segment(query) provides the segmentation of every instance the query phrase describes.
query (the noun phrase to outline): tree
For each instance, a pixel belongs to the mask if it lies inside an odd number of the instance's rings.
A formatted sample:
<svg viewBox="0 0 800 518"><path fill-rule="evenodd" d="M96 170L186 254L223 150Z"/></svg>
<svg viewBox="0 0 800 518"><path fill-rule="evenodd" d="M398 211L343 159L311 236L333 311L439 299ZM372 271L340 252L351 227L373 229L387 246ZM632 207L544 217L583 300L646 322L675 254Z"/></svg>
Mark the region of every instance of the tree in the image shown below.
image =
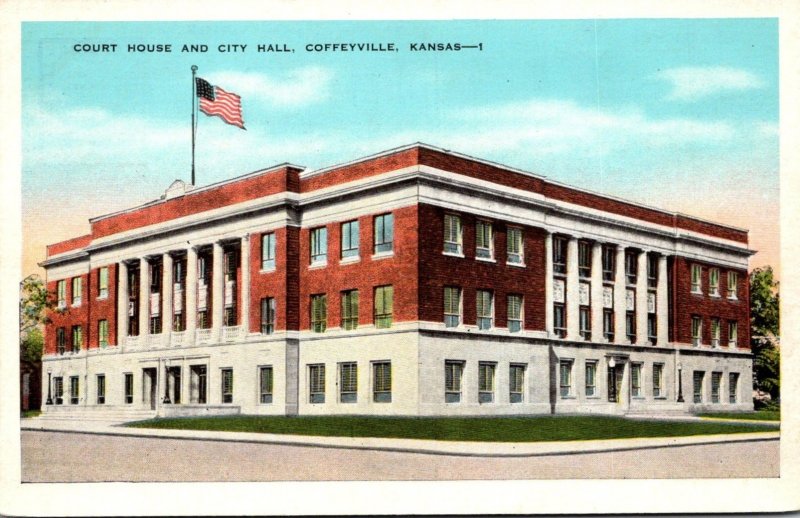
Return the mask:
<svg viewBox="0 0 800 518"><path fill-rule="evenodd" d="M750 275L751 344L754 360L754 384L756 389L769 393L772 399L778 399L780 394L780 369L779 326L780 322L779 307L780 300L779 291L779 282L775 280L771 265L753 270Z"/></svg>
<svg viewBox="0 0 800 518"><path fill-rule="evenodd" d="M41 326L49 322L47 312L55 307L54 297L48 292L42 280L37 275L33 274L24 279L20 284L20 300L19 304L20 326L20 358L27 361L37 362L41 359L43 348L43 339Z"/></svg>

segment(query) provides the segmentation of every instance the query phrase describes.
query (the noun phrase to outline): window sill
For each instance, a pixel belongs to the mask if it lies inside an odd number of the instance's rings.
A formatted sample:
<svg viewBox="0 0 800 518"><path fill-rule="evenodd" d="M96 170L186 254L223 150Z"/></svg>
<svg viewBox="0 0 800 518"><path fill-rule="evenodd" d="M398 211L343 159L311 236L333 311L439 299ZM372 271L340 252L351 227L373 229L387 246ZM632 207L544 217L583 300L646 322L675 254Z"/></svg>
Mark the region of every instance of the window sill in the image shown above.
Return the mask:
<svg viewBox="0 0 800 518"><path fill-rule="evenodd" d="M76 303L78 304L72 304L71 307L73 308L77 308L81 307L82 304L80 303Z"/></svg>
<svg viewBox="0 0 800 518"><path fill-rule="evenodd" d="M360 256L352 256L340 259L339 264L341 265L345 265L352 264L360 262Z"/></svg>
<svg viewBox="0 0 800 518"><path fill-rule="evenodd" d="M631 396L631 399L634 400L644 400L647 399L643 396Z"/></svg>
<svg viewBox="0 0 800 518"><path fill-rule="evenodd" d="M108 299L108 295L100 295L102 296L98 296L97 299L99 301L106 300Z"/></svg>
<svg viewBox="0 0 800 518"><path fill-rule="evenodd" d="M599 396L586 396L586 399L589 400L600 400L603 399Z"/></svg>
<svg viewBox="0 0 800 518"><path fill-rule="evenodd" d="M690 294L695 295L703 296L703 292L701 291L697 291L694 290L690 291Z"/></svg>
<svg viewBox="0 0 800 518"><path fill-rule="evenodd" d="M394 257L394 253L395 252L392 251L388 252L380 252L372 255L371 258L373 261L378 260L380 260Z"/></svg>
<svg viewBox="0 0 800 518"><path fill-rule="evenodd" d="M523 262L519 263L513 262L506 262L507 267L508 266L511 266L519 268L525 268L526 266L527 265Z"/></svg>
<svg viewBox="0 0 800 518"><path fill-rule="evenodd" d="M565 400L576 400L577 398L576 396L572 395L568 396L560 396L560 399Z"/></svg>
<svg viewBox="0 0 800 518"><path fill-rule="evenodd" d="M476 255L476 261L478 261L490 263L496 263L497 261L492 257L485 258L483 257L477 257Z"/></svg>
<svg viewBox="0 0 800 518"><path fill-rule="evenodd" d="M461 258L465 258L464 254L462 253L458 253L442 251L442 255L447 256Z"/></svg>
<svg viewBox="0 0 800 518"><path fill-rule="evenodd" d="M666 401L668 398L665 396L654 396L653 399L656 400L662 400Z"/></svg>
<svg viewBox="0 0 800 518"><path fill-rule="evenodd" d="M315 269L319 269L327 267L327 261L323 262L319 262L311 263L308 268L310 270Z"/></svg>
<svg viewBox="0 0 800 518"><path fill-rule="evenodd" d="M709 297L717 299L719 299L721 298L720 294L717 294L709 293Z"/></svg>
<svg viewBox="0 0 800 518"><path fill-rule="evenodd" d="M737 296L729 296L728 295L727 300L733 301L737 301L739 300Z"/></svg>
<svg viewBox="0 0 800 518"><path fill-rule="evenodd" d="M258 272L261 274L275 273L276 269L274 266L273 268L263 269Z"/></svg>

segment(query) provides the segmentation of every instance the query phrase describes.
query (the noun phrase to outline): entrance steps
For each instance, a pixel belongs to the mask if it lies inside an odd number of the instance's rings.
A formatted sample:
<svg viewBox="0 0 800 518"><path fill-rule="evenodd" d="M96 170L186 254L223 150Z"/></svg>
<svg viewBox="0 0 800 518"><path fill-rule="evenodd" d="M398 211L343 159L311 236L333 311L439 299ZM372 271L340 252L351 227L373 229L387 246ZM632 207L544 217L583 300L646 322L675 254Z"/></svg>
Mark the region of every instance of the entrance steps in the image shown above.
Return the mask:
<svg viewBox="0 0 800 518"><path fill-rule="evenodd" d="M680 403L667 403L658 405L649 405L646 407L637 407L633 406L624 414L626 417L637 418L660 417L693 418L693 414L686 410L685 405Z"/></svg>
<svg viewBox="0 0 800 518"><path fill-rule="evenodd" d="M47 421L73 421L77 420L82 421L104 421L125 422L143 420L156 417L156 411L148 409L135 409L123 407L104 407L100 405L88 407L72 407L68 406L58 407L48 407L35 419Z"/></svg>

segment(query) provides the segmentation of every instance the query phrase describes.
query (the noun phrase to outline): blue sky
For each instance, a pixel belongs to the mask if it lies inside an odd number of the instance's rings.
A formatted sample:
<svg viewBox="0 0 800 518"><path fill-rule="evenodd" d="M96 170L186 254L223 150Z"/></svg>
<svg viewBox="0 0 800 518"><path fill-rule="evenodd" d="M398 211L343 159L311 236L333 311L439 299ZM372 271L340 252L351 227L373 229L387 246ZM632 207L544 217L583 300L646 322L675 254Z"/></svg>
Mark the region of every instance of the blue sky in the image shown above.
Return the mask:
<svg viewBox="0 0 800 518"><path fill-rule="evenodd" d="M529 170L566 183L751 229L751 247L761 250L751 264L778 262L778 25L775 19L663 20L521 20L513 21L28 23L23 25L23 199L23 224L26 230L25 274L44 256L43 245L89 231L87 218L157 198L174 178L190 179L191 64L199 66L198 75L241 96L247 132L200 114L197 159L198 184L207 184L287 161L315 169L416 141L420 141ZM396 43L398 53L305 52L306 43ZM483 44L483 51L410 52L408 45L419 42ZM172 44L171 54L127 53L127 44ZM117 43L116 53L76 53L75 43ZM286 43L294 53L256 53L258 43ZM207 54L184 54L179 50L183 43L208 44ZM247 44L245 53L219 53L219 44Z"/></svg>

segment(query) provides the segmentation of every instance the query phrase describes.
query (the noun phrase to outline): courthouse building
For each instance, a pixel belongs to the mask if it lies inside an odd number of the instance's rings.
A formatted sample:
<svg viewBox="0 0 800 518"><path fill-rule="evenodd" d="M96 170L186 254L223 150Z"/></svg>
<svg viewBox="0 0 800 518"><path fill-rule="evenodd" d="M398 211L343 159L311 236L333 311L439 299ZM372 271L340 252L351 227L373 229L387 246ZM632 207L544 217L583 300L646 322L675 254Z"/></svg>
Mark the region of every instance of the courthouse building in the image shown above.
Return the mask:
<svg viewBox="0 0 800 518"><path fill-rule="evenodd" d="M59 307L47 328L42 372L46 412L130 411L131 415L266 414L471 415L570 413L628 414L751 409L752 357L749 347L748 231L560 184L539 175L422 144L414 144L313 172L287 163L200 188L175 181L157 201L90 219L92 233L49 246L43 266Z"/></svg>

